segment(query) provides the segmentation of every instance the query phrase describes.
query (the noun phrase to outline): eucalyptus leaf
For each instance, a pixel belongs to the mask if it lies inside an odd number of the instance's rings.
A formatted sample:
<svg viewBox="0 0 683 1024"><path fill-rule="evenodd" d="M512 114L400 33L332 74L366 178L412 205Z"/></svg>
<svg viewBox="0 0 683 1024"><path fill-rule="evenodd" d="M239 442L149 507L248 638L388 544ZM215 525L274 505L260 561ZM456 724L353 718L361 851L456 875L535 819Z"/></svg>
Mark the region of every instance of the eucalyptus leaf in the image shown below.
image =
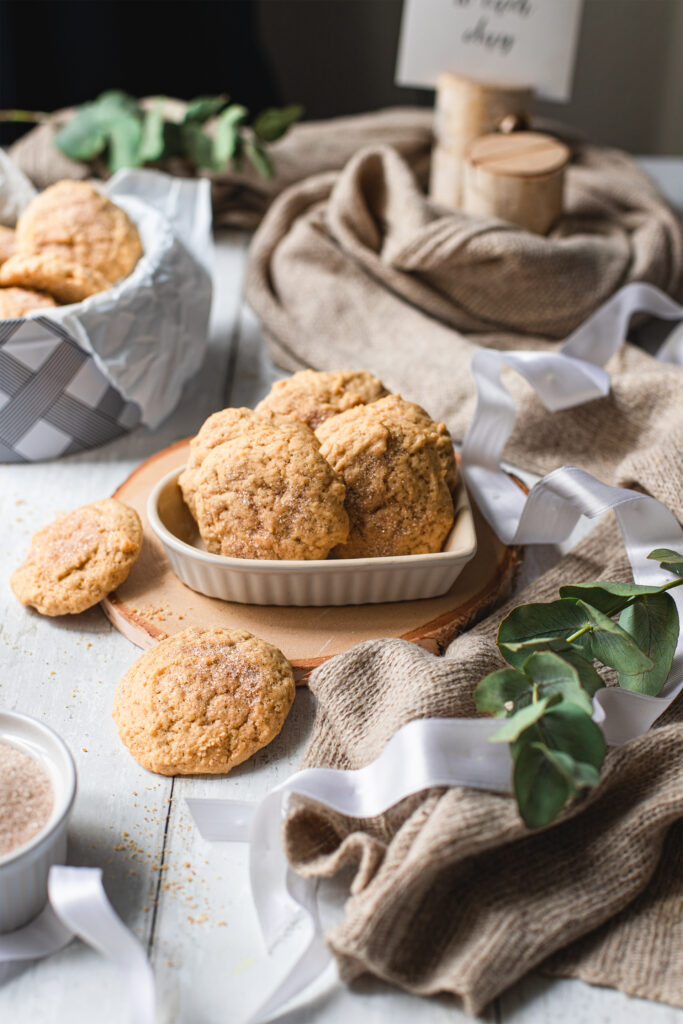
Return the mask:
<svg viewBox="0 0 683 1024"><path fill-rule="evenodd" d="M108 116L122 111L130 113L137 113L139 109L139 103L133 96L123 90L114 89L107 90L100 94L94 102L94 104L101 112L103 116Z"/></svg>
<svg viewBox="0 0 683 1024"><path fill-rule="evenodd" d="M266 179L272 178L274 174L274 169L271 160L262 145L254 139L250 139L246 141L245 150L247 156L259 174Z"/></svg>
<svg viewBox="0 0 683 1024"><path fill-rule="evenodd" d="M597 609L583 601L579 600L576 607L584 612L591 627L583 639L585 650L604 664L613 667L620 673L628 675L650 671L654 664L651 658L641 650L636 642L623 628Z"/></svg>
<svg viewBox="0 0 683 1024"><path fill-rule="evenodd" d="M198 123L191 121L180 125L180 136L183 153L197 168L207 168L212 166L212 141Z"/></svg>
<svg viewBox="0 0 683 1024"><path fill-rule="evenodd" d="M656 549L649 553L647 557L654 560L659 561L662 568L677 576L683 576L683 554L667 548Z"/></svg>
<svg viewBox="0 0 683 1024"><path fill-rule="evenodd" d="M662 587L645 586L632 583L610 582L594 582L564 586L560 588L559 593L562 598L572 598L578 600L583 600L606 615L611 616L622 609L626 600L632 597L658 593Z"/></svg>
<svg viewBox="0 0 683 1024"><path fill-rule="evenodd" d="M560 699L557 695L552 695L529 704L511 715L494 735L490 737L490 742L506 742L511 743L517 740L522 733L536 723L545 713L550 704Z"/></svg>
<svg viewBox="0 0 683 1024"><path fill-rule="evenodd" d="M528 649L520 649L517 645L531 642L534 646L540 641L564 641L587 624L587 616L574 600L561 599L553 602L525 604L515 608L502 622L497 633L497 642L503 656L512 665L519 668L529 655Z"/></svg>
<svg viewBox="0 0 683 1024"><path fill-rule="evenodd" d="M537 687L539 697L545 697L555 694L559 694L563 701L569 701L584 709L588 714L592 714L592 703L591 696L583 689L577 669L556 652L541 652L532 654L530 658L525 662L524 671L533 681Z"/></svg>
<svg viewBox="0 0 683 1024"><path fill-rule="evenodd" d="M475 690L474 697L477 709L484 714L489 714L495 717L504 717L509 713L506 704L512 703L513 711L526 695L530 696L532 689L532 681L527 675L513 668L504 668L490 674L480 681Z"/></svg>
<svg viewBox="0 0 683 1024"><path fill-rule="evenodd" d="M515 760L513 775L513 786L520 813L527 826L531 828L540 828L550 823L562 810L573 794L573 790L565 774L561 772L542 744L534 743L525 745Z"/></svg>
<svg viewBox="0 0 683 1024"><path fill-rule="evenodd" d="M122 168L140 166L143 162L140 153L140 149L142 138L142 124L136 117L126 114L122 114L113 120L108 129L109 144L108 165L112 173Z"/></svg>
<svg viewBox="0 0 683 1024"><path fill-rule="evenodd" d="M219 113L227 103L229 98L226 94L215 96L201 96L196 98L190 102L185 112L183 121L186 123L197 123L201 124Z"/></svg>
<svg viewBox="0 0 683 1024"><path fill-rule="evenodd" d="M592 720L589 714L576 705L568 702L562 702L550 707L540 720L532 724L527 733L522 734L512 746L512 754L515 758L524 744L534 742L544 742L549 748L569 754L576 760L593 765L597 769L601 766L605 752L605 740L602 731Z"/></svg>
<svg viewBox="0 0 683 1024"><path fill-rule="evenodd" d="M240 140L239 125L248 115L247 107L236 104L232 104L223 111L217 119L215 135L213 141L213 164L216 171L224 168L226 164L234 158L238 150Z"/></svg>
<svg viewBox="0 0 683 1024"><path fill-rule="evenodd" d="M254 133L261 141L271 143L283 136L291 126L303 116L303 107L299 105L291 105L281 109L271 108L263 111L255 119L252 126Z"/></svg>
<svg viewBox="0 0 683 1024"><path fill-rule="evenodd" d="M634 674L619 673L619 683L622 688L655 696L661 691L670 671L679 636L679 617L676 604L668 593L656 593L625 609L619 619L619 624L634 640L640 649L650 656L654 666L651 670Z"/></svg>
<svg viewBox="0 0 683 1024"><path fill-rule="evenodd" d="M62 153L72 159L86 162L94 159L104 151L108 142L108 137L99 112L94 104L89 103L80 107L72 119L63 126L55 137L54 144Z"/></svg>
<svg viewBox="0 0 683 1024"><path fill-rule="evenodd" d="M164 135L163 100L159 100L145 113L142 128L142 135L139 152L141 162L154 162L160 159L164 151L165 140Z"/></svg>

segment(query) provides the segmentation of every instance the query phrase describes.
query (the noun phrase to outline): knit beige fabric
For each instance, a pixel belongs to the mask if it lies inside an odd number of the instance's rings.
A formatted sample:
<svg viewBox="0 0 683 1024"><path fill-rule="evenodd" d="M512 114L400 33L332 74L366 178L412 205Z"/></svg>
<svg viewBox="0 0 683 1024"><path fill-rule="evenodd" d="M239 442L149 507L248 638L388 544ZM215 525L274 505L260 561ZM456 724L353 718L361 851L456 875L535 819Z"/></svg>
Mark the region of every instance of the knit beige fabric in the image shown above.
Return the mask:
<svg viewBox="0 0 683 1024"><path fill-rule="evenodd" d="M346 981L366 971L418 994L448 991L462 997L466 1010L476 1013L513 982L560 950L548 966L551 971L683 1006L680 852L666 832L683 816L683 707L680 701L646 735L608 753L600 786L559 822L539 833L528 833L510 797L457 787L434 790L410 798L379 818L357 822L310 803L299 803L287 819L284 835L288 856L297 870L306 876L329 877L348 864L356 868L343 922L326 935ZM417 717L474 716L473 687L483 675L503 664L494 643L497 626L507 607L455 640L441 659L401 640L368 642L322 665L309 683L318 700L316 721L304 764L357 769L374 759L398 727ZM614 522L607 522L516 601L553 599L562 580L629 579L627 560L614 541Z"/></svg>
<svg viewBox="0 0 683 1024"><path fill-rule="evenodd" d="M683 815L683 708L680 701L648 734L608 754L600 787L559 822L539 833L528 833L511 798L456 787L417 795L373 821L353 821L312 804L297 803L285 825L286 852L296 869L309 876L330 876L349 863L356 869L344 920L326 936L346 980L367 971L416 993L453 992L475 1013L531 968L539 967L682 1006L679 851L668 832ZM247 296L261 319L277 363L289 368L364 367L447 423L454 436L461 439L475 409L469 359L480 344L506 349L553 347L624 283L639 278L679 294L682 262L681 225L648 178L625 155L583 146L569 171L565 218L547 240L497 222L480 221L430 206L406 163L391 149L375 147L357 154L341 172L318 175L292 187L274 202L252 244ZM550 415L518 376L505 374L519 411L506 457L540 473L568 463L584 467L605 481L639 488L657 496L683 520L683 373L628 345L611 362L612 394L578 409ZM395 639L369 642L317 668L309 683L319 702L305 764L357 768L372 761L399 727L417 717L475 715L472 692L483 675L502 664L494 638L505 607L455 641L441 659ZM631 578L616 525L612 516L558 566L513 602L552 600L561 581Z"/></svg>

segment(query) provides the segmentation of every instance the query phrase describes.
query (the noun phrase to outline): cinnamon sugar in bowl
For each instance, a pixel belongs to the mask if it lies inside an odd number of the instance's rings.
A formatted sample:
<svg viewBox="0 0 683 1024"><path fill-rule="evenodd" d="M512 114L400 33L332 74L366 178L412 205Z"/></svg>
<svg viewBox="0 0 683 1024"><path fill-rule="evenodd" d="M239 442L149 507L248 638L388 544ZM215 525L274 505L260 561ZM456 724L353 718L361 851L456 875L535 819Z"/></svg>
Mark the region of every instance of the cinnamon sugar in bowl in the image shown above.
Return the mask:
<svg viewBox="0 0 683 1024"><path fill-rule="evenodd" d="M47 726L25 715L0 711L0 933L12 932L27 923L41 911L47 901L47 877L52 864L64 862L66 857L66 831L76 792L76 775L73 760L63 741Z"/></svg>

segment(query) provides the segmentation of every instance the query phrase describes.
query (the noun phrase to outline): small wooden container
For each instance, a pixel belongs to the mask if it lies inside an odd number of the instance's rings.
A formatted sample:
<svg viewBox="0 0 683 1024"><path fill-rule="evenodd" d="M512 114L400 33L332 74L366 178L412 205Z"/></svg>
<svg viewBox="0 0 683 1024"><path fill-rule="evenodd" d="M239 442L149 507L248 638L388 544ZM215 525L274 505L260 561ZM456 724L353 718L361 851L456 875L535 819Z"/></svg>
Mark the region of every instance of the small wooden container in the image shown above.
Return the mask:
<svg viewBox="0 0 683 1024"><path fill-rule="evenodd" d="M562 215L564 178L565 170L570 158L569 148L551 136L534 132L514 132L510 134L488 134L474 141L468 148L465 160L462 199L462 210L484 217L500 218L538 234L545 235Z"/></svg>
<svg viewBox="0 0 683 1024"><path fill-rule="evenodd" d="M469 145L480 136L496 130L504 120L524 121L528 113L532 96L531 88L479 83L450 72L444 72L437 79L434 128L435 142L432 152L430 195L435 202L457 209L461 204L464 158Z"/></svg>

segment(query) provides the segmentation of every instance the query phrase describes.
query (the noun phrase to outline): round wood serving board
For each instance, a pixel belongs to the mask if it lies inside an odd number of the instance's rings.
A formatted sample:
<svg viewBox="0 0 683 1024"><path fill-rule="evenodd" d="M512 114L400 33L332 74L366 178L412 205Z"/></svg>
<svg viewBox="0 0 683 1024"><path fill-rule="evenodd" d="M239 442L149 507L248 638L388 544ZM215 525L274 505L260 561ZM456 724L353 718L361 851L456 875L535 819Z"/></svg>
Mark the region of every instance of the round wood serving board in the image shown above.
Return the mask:
<svg viewBox="0 0 683 1024"><path fill-rule="evenodd" d="M103 610L117 629L144 650L169 635L191 626L218 626L247 629L278 646L292 663L299 682L319 663L363 641L378 638L404 638L437 654L457 635L507 594L521 560L521 549L503 546L473 505L478 544L477 555L465 567L449 592L441 597L417 601L342 607L290 607L243 605L206 597L186 587L172 572L162 546L151 530L145 513L148 494L161 477L187 461L189 441L181 441L146 460L118 489L113 496L138 510L145 531L141 552L124 584L102 602Z"/></svg>

